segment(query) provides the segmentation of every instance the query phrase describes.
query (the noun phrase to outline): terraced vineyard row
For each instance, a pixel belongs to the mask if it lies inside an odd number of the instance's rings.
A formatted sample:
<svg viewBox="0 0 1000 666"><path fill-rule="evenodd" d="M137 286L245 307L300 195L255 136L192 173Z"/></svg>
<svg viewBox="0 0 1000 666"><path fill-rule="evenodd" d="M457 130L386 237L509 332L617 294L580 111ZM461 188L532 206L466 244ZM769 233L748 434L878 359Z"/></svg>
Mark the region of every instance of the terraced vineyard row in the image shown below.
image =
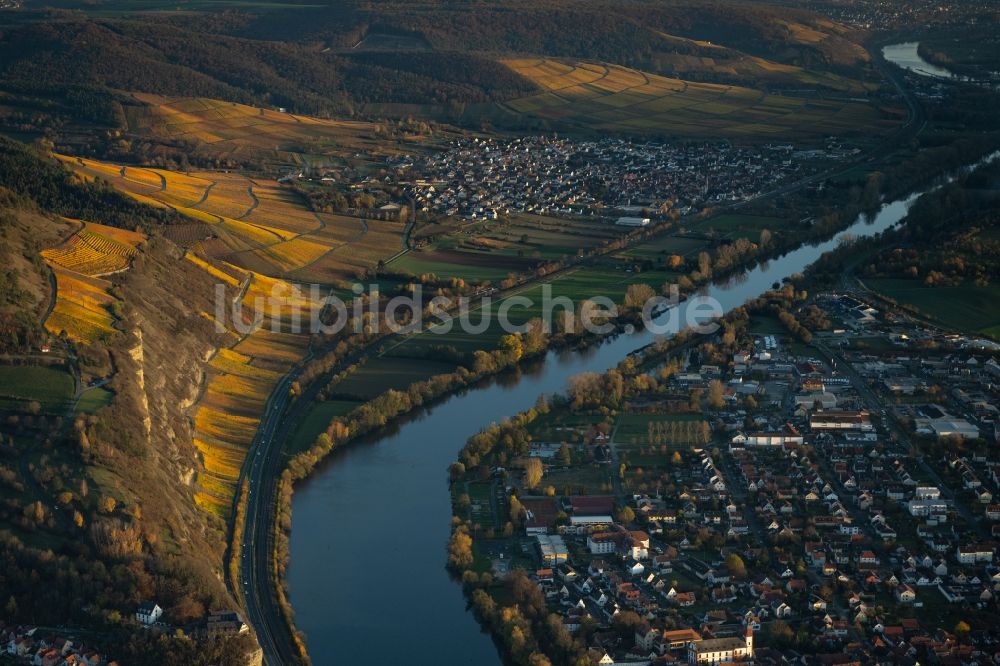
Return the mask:
<svg viewBox="0 0 1000 666"><path fill-rule="evenodd" d="M185 258L240 295L242 321L249 324L259 315L259 327L244 335L229 320L221 322L228 329L230 346L221 348L210 362L204 392L193 413L195 433L194 443L203 460L203 471L198 473L195 500L200 507L220 517L228 517L241 467L265 409L267 398L281 377L307 355L309 335L291 331L289 325L297 317L302 321L307 321L315 304L286 281L249 272L231 264L201 258L189 252ZM216 313L206 313L202 316L215 321Z"/></svg>
<svg viewBox="0 0 1000 666"><path fill-rule="evenodd" d="M126 167L98 161L63 156L63 162L87 179L102 178L135 198L152 205L175 209L194 221L165 230L168 237L206 257L222 260L258 274L286 277L309 281L334 282L352 279L401 250L404 225L400 223L362 220L340 215L314 213L297 194L274 181L250 178L236 174L211 172L183 173L163 170Z"/></svg>
<svg viewBox="0 0 1000 666"><path fill-rule="evenodd" d="M80 231L69 239L60 247L43 250L41 255L50 261L70 270L89 276L100 276L126 269L137 252L137 247L144 239L141 234L91 223L87 223Z"/></svg>
<svg viewBox="0 0 1000 666"><path fill-rule="evenodd" d="M46 329L57 335L65 334L69 339L79 343L89 343L113 334L115 318L112 311L116 298L110 294L111 282L101 276L127 269L145 238L144 234L87 222L60 246L42 250L41 254L52 269L56 284L56 301L45 322Z"/></svg>

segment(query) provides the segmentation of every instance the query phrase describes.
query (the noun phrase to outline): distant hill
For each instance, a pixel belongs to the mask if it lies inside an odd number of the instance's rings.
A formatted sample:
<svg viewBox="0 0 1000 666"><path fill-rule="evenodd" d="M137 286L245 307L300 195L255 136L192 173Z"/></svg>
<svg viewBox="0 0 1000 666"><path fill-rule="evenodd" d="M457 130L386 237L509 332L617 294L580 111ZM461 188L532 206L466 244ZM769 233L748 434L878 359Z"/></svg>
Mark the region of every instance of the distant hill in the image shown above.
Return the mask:
<svg viewBox="0 0 1000 666"><path fill-rule="evenodd" d="M352 115L353 104L369 102L395 102L422 99L443 103L451 101L478 102L508 98L535 89L531 83L491 59L471 54L435 52L402 57L389 53L360 53L348 57L321 51L308 45L244 39L222 35L197 36L183 28L168 24L72 19L63 21L33 22L5 32L0 40L0 78L10 83L46 81L52 84L95 84L117 89L175 96L200 96L252 104L286 107L299 112L323 115Z"/></svg>
<svg viewBox="0 0 1000 666"><path fill-rule="evenodd" d="M47 84L99 85L124 91L213 98L324 116L354 116L364 104L471 104L506 101L539 91L535 83L497 62L505 57L543 56L605 62L691 81L773 89L806 89L858 93L870 86L869 56L846 27L809 12L730 2L639 3L632 0L611 4L601 0L558 0L543 7L517 0L503 3L465 4L380 2L373 6L347 6L267 12L256 9L221 13L147 14L140 21L127 12L116 18L92 19L78 12L21 12L19 22L0 33L0 77L8 84L43 81Z"/></svg>

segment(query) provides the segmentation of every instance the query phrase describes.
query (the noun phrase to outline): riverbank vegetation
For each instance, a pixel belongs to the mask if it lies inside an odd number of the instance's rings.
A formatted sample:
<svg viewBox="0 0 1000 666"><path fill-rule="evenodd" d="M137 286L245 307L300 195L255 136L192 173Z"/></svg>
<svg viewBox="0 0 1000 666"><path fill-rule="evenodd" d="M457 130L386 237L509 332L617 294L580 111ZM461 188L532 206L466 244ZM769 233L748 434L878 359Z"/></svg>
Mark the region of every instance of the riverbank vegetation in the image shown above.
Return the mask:
<svg viewBox="0 0 1000 666"><path fill-rule="evenodd" d="M949 31L927 35L921 39L918 48L919 55L933 64L944 68L959 76L969 77L974 80L993 80L1000 71L1000 47L991 28L987 25L973 27L969 26L959 34Z"/></svg>
<svg viewBox="0 0 1000 666"><path fill-rule="evenodd" d="M1000 181L1000 164L994 161L972 172L961 175L953 182L937 191L922 197L912 206L903 225L877 241L868 241L854 248L847 263L869 289L881 294L897 305L956 330L1000 339L1000 314L997 283L1000 273L996 259L1000 250L1000 232L997 227L997 213L1000 208L998 185ZM814 270L827 279L838 262L845 263L844 255L835 255Z"/></svg>

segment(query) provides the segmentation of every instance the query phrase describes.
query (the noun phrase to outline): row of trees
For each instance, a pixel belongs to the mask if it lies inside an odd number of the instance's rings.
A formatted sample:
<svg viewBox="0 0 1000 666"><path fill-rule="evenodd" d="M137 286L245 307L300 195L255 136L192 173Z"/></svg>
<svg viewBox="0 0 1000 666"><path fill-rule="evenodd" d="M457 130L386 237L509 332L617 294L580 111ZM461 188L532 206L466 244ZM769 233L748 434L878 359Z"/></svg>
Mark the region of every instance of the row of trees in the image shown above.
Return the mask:
<svg viewBox="0 0 1000 666"><path fill-rule="evenodd" d="M673 420L665 421L659 420L649 422L647 429L647 440L649 444L656 446L683 444L704 445L711 441L711 428L707 421L687 420Z"/></svg>

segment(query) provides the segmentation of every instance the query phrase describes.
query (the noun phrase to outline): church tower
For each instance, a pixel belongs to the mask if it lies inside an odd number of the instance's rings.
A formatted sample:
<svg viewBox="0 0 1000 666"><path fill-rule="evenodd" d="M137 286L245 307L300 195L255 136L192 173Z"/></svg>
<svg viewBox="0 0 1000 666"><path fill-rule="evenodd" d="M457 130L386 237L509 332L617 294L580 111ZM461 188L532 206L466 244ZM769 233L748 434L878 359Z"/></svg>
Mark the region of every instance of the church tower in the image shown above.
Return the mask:
<svg viewBox="0 0 1000 666"><path fill-rule="evenodd" d="M746 630L745 635L745 639L747 651L747 657L752 659L753 655L753 629L752 625L748 624Z"/></svg>

